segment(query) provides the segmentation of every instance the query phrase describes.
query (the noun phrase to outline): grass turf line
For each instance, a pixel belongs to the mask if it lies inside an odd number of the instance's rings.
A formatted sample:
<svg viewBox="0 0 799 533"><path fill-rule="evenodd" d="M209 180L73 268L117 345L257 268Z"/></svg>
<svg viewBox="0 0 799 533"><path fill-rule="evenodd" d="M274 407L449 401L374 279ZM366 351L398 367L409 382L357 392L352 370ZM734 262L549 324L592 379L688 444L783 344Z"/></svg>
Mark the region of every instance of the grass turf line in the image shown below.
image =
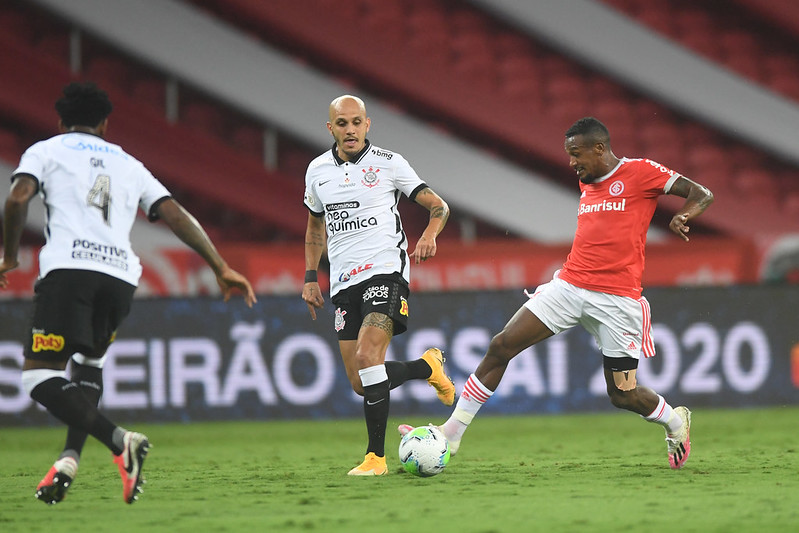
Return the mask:
<svg viewBox="0 0 799 533"><path fill-rule="evenodd" d="M796 438L799 407L748 410L693 410L692 454L682 471L669 470L662 429L627 413L477 418L464 437L459 455L453 458L445 472L433 478L417 478L401 472L396 450L399 438L394 429L399 421L423 425L429 419L390 420L387 442L390 475L382 478L346 477L347 470L362 460L366 434L362 420L248 422L136 425L130 427L146 432L154 446L143 467L148 483L140 501L130 506L122 502L121 484L108 452L94 440L87 443L76 480L64 502L49 508L33 498L34 489L60 451L65 432L62 428L3 428L0 432L0 530L5 532L68 531L113 531L117 530L159 532L317 531L324 532L431 530L437 533L561 531L731 532L793 530L799 522L796 496L799 492L799 444Z"/></svg>

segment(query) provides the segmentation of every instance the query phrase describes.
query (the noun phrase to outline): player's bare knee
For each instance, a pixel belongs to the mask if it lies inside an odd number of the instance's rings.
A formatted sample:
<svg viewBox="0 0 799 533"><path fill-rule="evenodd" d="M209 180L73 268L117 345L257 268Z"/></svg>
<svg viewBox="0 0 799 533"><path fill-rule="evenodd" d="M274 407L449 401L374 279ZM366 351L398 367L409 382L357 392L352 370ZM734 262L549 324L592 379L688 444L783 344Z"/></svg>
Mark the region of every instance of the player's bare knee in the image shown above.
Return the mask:
<svg viewBox="0 0 799 533"><path fill-rule="evenodd" d="M348 369L347 372L348 381L349 381L352 389L358 396L363 396L364 392L362 382L357 370L352 370Z"/></svg>
<svg viewBox="0 0 799 533"><path fill-rule="evenodd" d="M364 395L364 389L359 377L358 378L357 375L355 380L350 380L351 384L353 390L357 395L362 396Z"/></svg>
<svg viewBox="0 0 799 533"><path fill-rule="evenodd" d="M627 409L628 405L627 399L623 393L620 390L616 389L614 390L609 390L608 393L611 404L615 407L619 409Z"/></svg>
<svg viewBox="0 0 799 533"><path fill-rule="evenodd" d="M492 338L486 356L488 358L493 358L507 364L516 354L512 347L508 346L504 332L500 332Z"/></svg>

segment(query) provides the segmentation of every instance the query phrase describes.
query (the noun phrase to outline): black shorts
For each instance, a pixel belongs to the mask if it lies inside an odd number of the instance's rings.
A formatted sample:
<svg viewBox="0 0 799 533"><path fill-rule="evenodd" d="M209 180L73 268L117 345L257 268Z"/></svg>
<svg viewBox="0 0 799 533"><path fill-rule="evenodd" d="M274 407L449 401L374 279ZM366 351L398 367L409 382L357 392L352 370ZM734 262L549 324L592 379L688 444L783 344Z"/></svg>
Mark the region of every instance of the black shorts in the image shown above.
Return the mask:
<svg viewBox="0 0 799 533"><path fill-rule="evenodd" d="M129 314L135 286L106 274L85 270L63 269L52 271L36 283L35 288L33 315L24 350L25 358L44 360L63 360L78 352L88 357L101 357L105 352L122 320Z"/></svg>
<svg viewBox="0 0 799 533"><path fill-rule="evenodd" d="M359 284L341 291L332 298L332 302L336 306L334 327L340 340L356 340L364 318L369 314L375 312L389 316L393 321L393 332L395 336L406 331L409 312L408 304L409 286L399 273L375 276Z"/></svg>

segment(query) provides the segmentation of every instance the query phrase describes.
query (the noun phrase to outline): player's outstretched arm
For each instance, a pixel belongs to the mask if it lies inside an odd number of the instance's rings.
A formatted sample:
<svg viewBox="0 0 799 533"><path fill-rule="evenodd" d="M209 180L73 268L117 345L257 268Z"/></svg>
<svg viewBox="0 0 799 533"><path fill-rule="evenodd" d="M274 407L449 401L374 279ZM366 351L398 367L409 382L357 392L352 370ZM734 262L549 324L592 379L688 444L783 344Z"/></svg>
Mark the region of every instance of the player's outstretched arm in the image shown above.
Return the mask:
<svg viewBox="0 0 799 533"><path fill-rule="evenodd" d="M197 220L176 201L170 197L158 206L158 215L170 228L176 236L198 253L214 271L219 285L224 297L224 301L228 301L234 288L240 290L244 295L245 303L250 307L257 302L253 289L249 281L242 275L229 267L217 250L206 233Z"/></svg>
<svg viewBox="0 0 799 533"><path fill-rule="evenodd" d="M4 246L2 262L0 260L0 288L7 288L8 280L5 273L18 267L18 257L19 245L27 216L29 203L38 190L38 181L33 177L26 174L19 174L14 178L9 195L5 203L3 226L3 240Z"/></svg>
<svg viewBox="0 0 799 533"><path fill-rule="evenodd" d="M690 230L687 222L703 213L710 205L714 199L712 192L706 187L682 176L674 182L668 194L676 195L687 199L682 208L672 219L670 223L670 229L687 242L689 239L687 235Z"/></svg>
<svg viewBox="0 0 799 533"><path fill-rule="evenodd" d="M430 258L435 256L437 249L436 238L444 228L448 219L450 212L448 205L443 199L428 187L419 192L415 197L415 201L419 204L428 209L430 213L430 218L428 224L410 256L417 264Z"/></svg>
<svg viewBox="0 0 799 533"><path fill-rule="evenodd" d="M325 236L324 219L321 217L316 217L309 213L304 245L305 255L306 271L305 280L302 293L302 298L306 303L312 320L316 320L316 309L324 306L324 300L317 278L317 272L319 263L323 252L325 248Z"/></svg>

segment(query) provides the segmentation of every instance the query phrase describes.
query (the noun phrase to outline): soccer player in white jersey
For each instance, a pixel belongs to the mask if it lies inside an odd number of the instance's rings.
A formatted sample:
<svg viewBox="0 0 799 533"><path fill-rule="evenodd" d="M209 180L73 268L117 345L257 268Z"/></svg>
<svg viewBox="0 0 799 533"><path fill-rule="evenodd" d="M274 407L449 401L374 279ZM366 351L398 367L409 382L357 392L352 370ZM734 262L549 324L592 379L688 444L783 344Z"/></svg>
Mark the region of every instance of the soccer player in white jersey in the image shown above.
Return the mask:
<svg viewBox="0 0 799 533"><path fill-rule="evenodd" d="M407 330L410 263L424 261L434 256L437 248L436 239L448 220L449 208L445 201L428 187L399 153L373 146L366 137L371 122L361 98L345 95L335 99L330 105L327 126L335 141L332 148L312 161L306 173L305 204L309 212L305 244L306 275L302 296L313 320L324 302L317 279L317 269L326 244L330 266L331 298L335 308L335 329L347 375L355 392L363 396L368 442L365 460L347 473L358 477L387 474L384 446L389 406L389 391L410 379L426 379L445 405L453 405L455 392L454 385L443 371L443 354L435 347L427 350L420 359L408 362L384 361L391 337ZM397 207L401 193L429 210L429 221L411 254L407 253L408 244Z"/></svg>
<svg viewBox="0 0 799 533"><path fill-rule="evenodd" d="M579 120L566 131L564 147L580 182L581 197L578 212L578 224L572 248L562 269L555 273L553 280L538 287L535 292L492 340L484 357L466 383L451 416L441 427L449 440L452 455L458 451L462 436L478 411L497 388L510 360L527 347L580 324L595 338L603 355L605 380L610 400L615 407L631 411L665 428L669 465L674 469L682 468L690 452L690 411L684 406L673 408L655 391L637 384L636 375L640 353L649 358L655 354L648 301L640 295L646 235L659 195L670 193L687 199L670 223L670 230L688 242L689 221L702 213L713 202L713 195L707 188L651 160L618 158L612 153L608 129L596 118L588 117ZM398 429L402 435L411 429L403 424Z"/></svg>
<svg viewBox="0 0 799 533"><path fill-rule="evenodd" d="M32 323L25 342L22 381L29 395L69 427L64 451L37 487L36 498L51 505L63 500L75 477L87 433L95 437L111 450L123 481L123 500L133 504L141 491L143 462L150 446L146 436L117 426L96 409L103 390L102 371L106 351L123 319L127 316L142 269L138 257L131 248L129 234L139 207L154 221L161 218L180 239L200 254L213 270L226 301L234 288L242 291L248 307L257 301L249 281L226 264L198 222L175 201L164 186L139 162L120 147L104 140L112 105L106 93L91 83L71 83L63 89L63 97L56 102L60 134L28 147L14 173L4 215L4 251L0 269L0 289L9 285L5 273L18 266L18 249L27 214L28 202L39 192L47 209L46 243L40 252L40 275L36 283ZM68 360L72 360L71 380L67 380L65 371Z"/></svg>

